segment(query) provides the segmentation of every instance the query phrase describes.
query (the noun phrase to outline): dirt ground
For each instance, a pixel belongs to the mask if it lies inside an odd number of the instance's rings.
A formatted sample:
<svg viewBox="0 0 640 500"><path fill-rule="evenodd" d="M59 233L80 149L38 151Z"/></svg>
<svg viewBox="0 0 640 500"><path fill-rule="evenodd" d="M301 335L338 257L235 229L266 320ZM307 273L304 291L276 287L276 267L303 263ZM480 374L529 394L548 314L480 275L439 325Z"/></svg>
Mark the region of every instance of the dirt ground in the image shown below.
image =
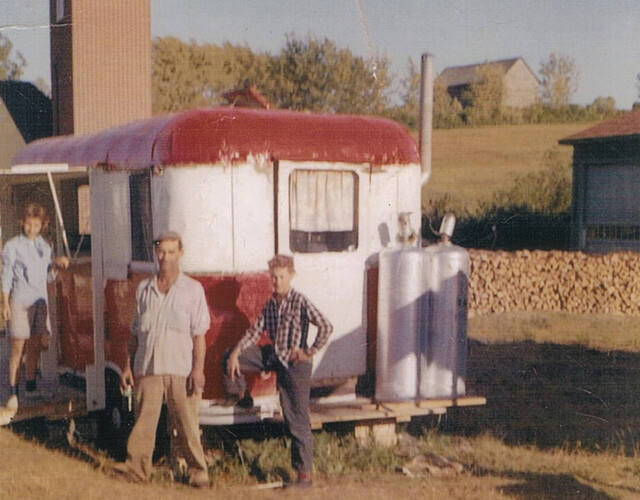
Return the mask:
<svg viewBox="0 0 640 500"><path fill-rule="evenodd" d="M226 486L214 485L210 491L194 490L186 486L153 484L149 485L136 485L125 483L115 478L105 469L100 469L78 457L74 458L55 450L49 449L34 441L29 441L3 427L0 431L0 476L0 498L97 499L116 499L152 498L159 499L208 498L215 497L233 499L308 498L312 499L347 498L352 500L402 498L509 498L498 493L496 488L501 483L506 485L509 481L472 477L459 478L455 481L418 478L408 478L400 473L396 475L391 474L371 480L343 478L336 480L317 479L312 489L307 492L293 492L280 489L262 489L252 486ZM467 491L468 495L452 495L452 489ZM461 490L462 483L468 485Z"/></svg>

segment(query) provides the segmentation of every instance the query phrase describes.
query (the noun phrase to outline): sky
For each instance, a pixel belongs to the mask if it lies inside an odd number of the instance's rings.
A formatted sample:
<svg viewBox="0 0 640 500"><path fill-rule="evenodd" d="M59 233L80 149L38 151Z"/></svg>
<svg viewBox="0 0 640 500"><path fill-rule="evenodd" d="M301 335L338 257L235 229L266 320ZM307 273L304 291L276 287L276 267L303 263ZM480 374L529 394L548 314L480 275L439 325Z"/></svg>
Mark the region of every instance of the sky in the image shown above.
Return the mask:
<svg viewBox="0 0 640 500"><path fill-rule="evenodd" d="M629 109L638 98L637 76L640 71L640 0L151 0L151 31L153 37L173 36L186 41L221 44L225 42L246 45L253 50L277 54L284 45L287 36L326 38L360 56L386 55L399 79L406 75L409 58L419 65L421 53L430 52L434 57L434 69L437 74L447 67L515 57L521 57L538 76L541 63L553 52L573 58L579 73L578 88L571 101L578 104L589 104L598 96L614 97L618 109ZM0 31L26 59L25 80L50 79L48 14L49 0L0 0Z"/></svg>

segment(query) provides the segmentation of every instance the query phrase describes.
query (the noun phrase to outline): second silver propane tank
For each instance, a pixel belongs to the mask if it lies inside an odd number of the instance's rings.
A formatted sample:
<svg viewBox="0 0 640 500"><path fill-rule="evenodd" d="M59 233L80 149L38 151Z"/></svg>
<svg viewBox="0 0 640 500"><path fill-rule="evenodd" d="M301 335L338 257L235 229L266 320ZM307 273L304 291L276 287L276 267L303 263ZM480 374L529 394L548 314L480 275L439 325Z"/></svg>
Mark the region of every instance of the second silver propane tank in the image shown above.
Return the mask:
<svg viewBox="0 0 640 500"><path fill-rule="evenodd" d="M467 336L467 303L469 267L469 255L467 251L446 241L426 248L422 251L424 288L426 292L423 297L424 320L420 326L419 342L420 346L419 367L419 398L453 398L465 395Z"/></svg>

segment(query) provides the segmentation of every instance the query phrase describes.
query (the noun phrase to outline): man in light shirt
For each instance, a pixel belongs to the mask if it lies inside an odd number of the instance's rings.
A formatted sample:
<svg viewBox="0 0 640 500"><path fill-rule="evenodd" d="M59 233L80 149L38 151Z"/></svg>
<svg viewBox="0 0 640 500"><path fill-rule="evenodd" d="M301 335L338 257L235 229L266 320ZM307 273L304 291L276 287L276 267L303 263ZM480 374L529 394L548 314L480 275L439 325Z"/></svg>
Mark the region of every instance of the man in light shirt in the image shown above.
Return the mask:
<svg viewBox="0 0 640 500"><path fill-rule="evenodd" d="M127 447L128 457L126 462L114 468L130 481L145 482L149 480L152 470L152 459L157 426L163 401L167 404L171 426L176 431L177 450L186 461L189 473L189 484L195 487L209 487L209 479L198 424L198 406L204 386L205 335L211 324L204 291L200 283L182 273L179 264L184 251L180 235L174 231L165 231L154 240L155 253L159 267L158 275L141 281L137 290L132 333L131 354L134 358L133 371L129 360L122 374L122 389L133 387L135 394L135 409L136 421L129 438Z"/></svg>

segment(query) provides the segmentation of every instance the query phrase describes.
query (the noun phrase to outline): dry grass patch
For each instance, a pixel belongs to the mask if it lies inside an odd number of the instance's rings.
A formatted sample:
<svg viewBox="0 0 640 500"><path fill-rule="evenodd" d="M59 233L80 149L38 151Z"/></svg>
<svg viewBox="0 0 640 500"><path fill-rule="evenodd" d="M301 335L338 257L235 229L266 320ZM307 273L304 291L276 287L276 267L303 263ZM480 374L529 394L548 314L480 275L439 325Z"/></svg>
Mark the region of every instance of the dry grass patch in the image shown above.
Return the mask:
<svg viewBox="0 0 640 500"><path fill-rule="evenodd" d="M158 499L180 498L187 488L132 485L107 477L107 469L97 469L90 464L54 450L49 449L33 441L26 441L4 427L0 431L0 494L0 498L49 499L104 499L109 498L128 499L150 497Z"/></svg>
<svg viewBox="0 0 640 500"><path fill-rule="evenodd" d="M511 498L636 498L640 493L640 468L636 457L627 457L613 453L594 453L581 450L568 450L561 447L543 452L532 446L507 446L495 438L484 434L461 446L454 446L453 451L457 458L473 463L477 475L498 478L505 480L499 487L500 492Z"/></svg>
<svg viewBox="0 0 640 500"><path fill-rule="evenodd" d="M459 431L470 433L488 432L509 444L534 445L542 449L565 448L571 450L599 451L628 456L637 456L640 449L640 357L637 319L622 316L600 315L578 315L544 312L515 312L470 318L469 331L468 386L487 398L487 405L458 427Z"/></svg>
<svg viewBox="0 0 640 500"><path fill-rule="evenodd" d="M435 431L427 428L436 421L412 422L396 448L362 447L350 436L326 432L314 433L317 472L314 487L304 498L386 499L391 498L460 499L554 498L619 499L640 498L640 352L634 338L638 336L636 321L620 316L580 316L561 313L531 312L494 315L470 318L467 384L471 391L487 396L486 406L451 410ZM30 498L209 498L213 497L258 499L297 498L295 493L279 490L257 490L258 483L273 480L288 464L288 443L280 436L262 435L260 439L241 439L228 448L207 448L217 458L211 467L214 489L203 492L170 483L159 474L149 486L123 484L109 476L110 461L97 454L89 462L78 452L73 457L63 453L64 429L44 440L51 449L18 436L6 429L0 429L0 485L3 497ZM415 463L415 457L435 455L464 466L452 475L442 476L403 473L403 465Z"/></svg>
<svg viewBox="0 0 640 500"><path fill-rule="evenodd" d="M447 193L458 202L473 207L478 200L489 197L494 191L510 189L515 177L539 170L543 167L543 160L546 152L552 149L559 151L561 164L571 164L572 146L558 146L558 140L594 125L589 122L579 123L505 126L470 128L445 129L433 130L433 154L431 179L423 191L423 201L439 199Z"/></svg>
<svg viewBox="0 0 640 500"><path fill-rule="evenodd" d="M470 315L468 329L469 338L485 343L533 341L537 343L576 344L591 349L607 352L618 350L632 352L640 352L640 322L637 317L619 315L597 314L579 314L545 311L514 311L510 312L482 315Z"/></svg>

